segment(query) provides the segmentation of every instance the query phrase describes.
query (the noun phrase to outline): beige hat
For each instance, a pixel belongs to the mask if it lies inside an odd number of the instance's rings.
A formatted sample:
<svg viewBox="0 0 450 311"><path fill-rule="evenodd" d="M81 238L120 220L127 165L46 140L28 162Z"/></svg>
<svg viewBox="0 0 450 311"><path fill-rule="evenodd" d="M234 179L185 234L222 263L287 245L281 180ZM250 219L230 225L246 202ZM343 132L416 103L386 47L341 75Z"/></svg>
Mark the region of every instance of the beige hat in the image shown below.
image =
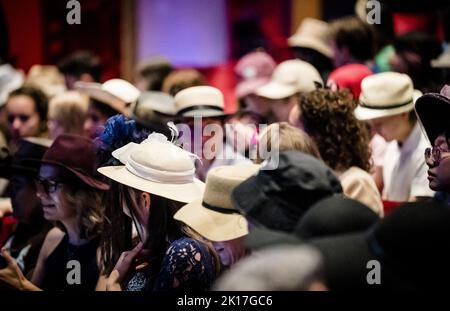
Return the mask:
<svg viewBox="0 0 450 311"><path fill-rule="evenodd" d="M177 116L190 117L200 116L203 117L215 117L224 116L224 97L222 93L219 89L209 86L194 86L182 90L175 95L175 107Z"/></svg>
<svg viewBox="0 0 450 311"><path fill-rule="evenodd" d="M413 110L415 102L422 94L419 90L414 90L412 80L408 75L395 72L385 72L365 77L361 83L361 93L359 99L359 104L355 111L355 116L360 120L367 120L395 115Z"/></svg>
<svg viewBox="0 0 450 311"><path fill-rule="evenodd" d="M26 79L25 84L33 87L41 89L49 98L59 95L65 92L66 88L64 76L61 74L56 66L46 65L33 65L29 71Z"/></svg>
<svg viewBox="0 0 450 311"><path fill-rule="evenodd" d="M271 78L271 82L257 89L256 94L263 97L271 99L284 99L297 93L306 92L311 92L317 88L316 83L323 85L323 81L319 73L315 67L304 61L295 59L297 60L288 60L281 63L277 66Z"/></svg>
<svg viewBox="0 0 450 311"><path fill-rule="evenodd" d="M127 81L120 79L111 79L102 84L98 83L77 81L75 84L75 88L81 92L86 94L92 98L108 105L115 110L127 116L130 116L130 106L133 105L140 95L140 92L137 88Z"/></svg>
<svg viewBox="0 0 450 311"><path fill-rule="evenodd" d="M248 225L246 220L235 208L231 198L231 194L235 187L259 171L259 165L251 164L237 164L239 165L217 167L210 170L207 175L205 192L203 198L186 205L179 210L174 216L175 219L183 222L195 230L209 240L218 242L232 240L244 236L248 234Z"/></svg>
<svg viewBox="0 0 450 311"><path fill-rule="evenodd" d="M333 53L329 39L329 32L330 32L328 23L317 19L311 18L305 18L300 25L297 30L295 34L291 36L288 40L289 46L294 47L300 47L309 48L315 50L328 57L332 59Z"/></svg>
<svg viewBox="0 0 450 311"><path fill-rule="evenodd" d="M188 203L202 197L204 189L204 183L195 178L195 156L171 143L167 139L164 135L157 133L152 133L148 138L140 144L130 143L123 147L116 150L112 153L114 157L122 162L125 166L112 166L99 168L98 171L105 176L115 181L130 187L176 201Z"/></svg>

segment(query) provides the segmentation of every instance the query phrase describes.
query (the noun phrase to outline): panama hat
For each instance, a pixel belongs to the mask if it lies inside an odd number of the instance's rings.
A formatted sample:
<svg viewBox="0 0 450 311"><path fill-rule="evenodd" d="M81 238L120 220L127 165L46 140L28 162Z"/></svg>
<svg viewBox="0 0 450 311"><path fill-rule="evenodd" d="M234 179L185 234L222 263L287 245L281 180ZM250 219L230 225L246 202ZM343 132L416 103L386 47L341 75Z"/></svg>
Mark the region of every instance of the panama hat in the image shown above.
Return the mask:
<svg viewBox="0 0 450 311"><path fill-rule="evenodd" d="M385 72L365 77L361 83L361 93L359 99L359 104L355 111L355 116L360 120L367 120L401 114L413 110L415 102L422 94L419 90L414 90L411 78L405 74L394 72Z"/></svg>
<svg viewBox="0 0 450 311"><path fill-rule="evenodd" d="M184 206L175 214L174 218L188 225L209 240L218 242L232 240L244 236L248 234L248 225L246 220L237 210L234 206L231 199L231 194L234 188L248 178L257 173L260 165L250 164L240 164L231 166L222 166L211 169L208 173L206 181L205 191L203 199L199 199Z"/></svg>
<svg viewBox="0 0 450 311"><path fill-rule="evenodd" d="M140 144L130 143L114 151L112 155L121 162L125 166L110 166L99 168L98 171L103 175L117 182L135 189L153 194L176 201L187 203L194 201L202 196L204 189L204 184L199 180L195 178L195 156L170 142L163 134L157 133L151 133L149 137Z"/></svg>
<svg viewBox="0 0 450 311"><path fill-rule="evenodd" d="M130 116L130 106L133 105L140 95L140 91L129 82L121 79L111 79L102 84L99 83L79 81L75 83L75 88L81 92L96 100L106 104L115 110L127 116Z"/></svg>
<svg viewBox="0 0 450 311"><path fill-rule="evenodd" d="M257 89L256 94L263 97L276 100L277 99L281 99L289 97L297 93L306 92L310 92L316 89L318 84L323 85L323 81L319 73L315 67L304 61L295 59L297 60L288 60L281 63L276 67L269 83Z"/></svg>
<svg viewBox="0 0 450 311"><path fill-rule="evenodd" d="M143 114L147 114L153 112L165 116L175 116L175 104L173 96L159 91L146 91L141 94L138 99L133 109L133 116L138 118Z"/></svg>
<svg viewBox="0 0 450 311"><path fill-rule="evenodd" d="M450 85L445 85L441 90L440 94L436 93L428 93L420 97L416 102L415 109L419 120L423 127L430 142L433 144L438 135L450 128L449 120L450 116Z"/></svg>
<svg viewBox="0 0 450 311"><path fill-rule="evenodd" d="M177 116L188 117L220 117L225 116L224 109L224 97L222 93L219 89L209 86L194 86L182 90L175 95L175 107Z"/></svg>
<svg viewBox="0 0 450 311"><path fill-rule="evenodd" d="M24 81L24 74L20 71L14 69L11 65L7 64L0 65L0 107L4 105L8 99L9 93L17 89L23 85Z"/></svg>
<svg viewBox="0 0 450 311"><path fill-rule="evenodd" d="M333 53L329 39L329 32L330 32L328 23L317 19L311 18L305 18L300 25L294 35L291 36L288 40L289 46L294 47L298 47L309 48L321 53L329 58L332 58Z"/></svg>

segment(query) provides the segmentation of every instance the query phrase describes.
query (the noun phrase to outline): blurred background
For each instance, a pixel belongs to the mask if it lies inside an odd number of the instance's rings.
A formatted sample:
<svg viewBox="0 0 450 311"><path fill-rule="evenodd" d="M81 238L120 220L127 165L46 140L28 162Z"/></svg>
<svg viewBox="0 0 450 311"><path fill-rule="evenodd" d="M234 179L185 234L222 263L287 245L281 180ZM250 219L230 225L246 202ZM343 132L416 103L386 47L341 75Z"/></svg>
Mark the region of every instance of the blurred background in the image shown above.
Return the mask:
<svg viewBox="0 0 450 311"><path fill-rule="evenodd" d="M197 68L204 74L211 85L218 87L226 94L227 110L233 110L235 78L233 68L237 60L246 53L259 47L263 48L279 62L293 57L286 41L305 17L312 17L329 21L342 16L355 14L357 0L280 0L276 1L248 0L91 0L81 1L81 25L69 25L66 21L68 10L66 0L32 0L20 1L0 0L1 59L26 72L35 64L56 64L67 55L78 50L91 50L100 57L102 65L102 81L116 77L120 77L134 82L137 64L151 57L163 55L177 68L192 67ZM435 35L444 42L444 29L449 20L442 17L442 10L447 1L397 0L382 2L382 28L385 35L396 35L418 29Z"/></svg>

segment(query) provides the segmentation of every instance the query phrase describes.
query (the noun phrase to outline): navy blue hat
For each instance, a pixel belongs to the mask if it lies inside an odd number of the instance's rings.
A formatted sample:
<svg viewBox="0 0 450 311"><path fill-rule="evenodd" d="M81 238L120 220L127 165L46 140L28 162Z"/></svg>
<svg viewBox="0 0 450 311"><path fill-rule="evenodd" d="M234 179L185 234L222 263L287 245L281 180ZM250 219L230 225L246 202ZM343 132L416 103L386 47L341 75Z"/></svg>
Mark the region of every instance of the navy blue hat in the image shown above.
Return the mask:
<svg viewBox="0 0 450 311"><path fill-rule="evenodd" d="M274 169L261 169L257 175L251 177L242 183L233 191L232 196L238 210L251 222L256 225L261 225L271 229L291 232L304 213L314 204L320 200L343 192L339 179L334 174L332 170L321 161L309 155L296 151L284 151L279 154L278 166Z"/></svg>

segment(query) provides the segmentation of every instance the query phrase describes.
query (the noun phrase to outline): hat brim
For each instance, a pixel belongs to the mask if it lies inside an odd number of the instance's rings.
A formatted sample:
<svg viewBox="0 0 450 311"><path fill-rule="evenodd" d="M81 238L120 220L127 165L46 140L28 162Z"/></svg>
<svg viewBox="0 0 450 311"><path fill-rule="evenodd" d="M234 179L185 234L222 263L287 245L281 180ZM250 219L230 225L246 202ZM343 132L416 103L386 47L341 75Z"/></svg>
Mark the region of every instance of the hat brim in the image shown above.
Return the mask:
<svg viewBox="0 0 450 311"><path fill-rule="evenodd" d="M184 206L174 215L174 219L181 221L193 229L206 238L211 241L218 242L227 241L239 238L248 234L248 224L245 218L239 214L227 214L209 210L202 205L202 199L198 199Z"/></svg>
<svg viewBox="0 0 450 311"><path fill-rule="evenodd" d="M270 82L270 78L268 77L266 78L259 78L243 80L244 81L239 82L236 88L236 94L238 98L242 98L249 95L253 94L261 87L269 83Z"/></svg>
<svg viewBox="0 0 450 311"><path fill-rule="evenodd" d="M442 95L435 93L431 93L424 95L418 99L415 106L415 110L419 120L423 127L430 143L433 144L436 138L450 126L449 120L450 116L450 99Z"/></svg>
<svg viewBox="0 0 450 311"><path fill-rule="evenodd" d="M39 162L42 166L42 164L46 164L58 166L70 171L71 172L81 181L87 185L96 189L105 191L109 189L109 185L88 175L83 172L68 167L62 163L54 161L40 160L29 160L30 164L32 162Z"/></svg>
<svg viewBox="0 0 450 311"><path fill-rule="evenodd" d="M124 114L126 116L130 116L130 111L126 107L126 103L122 103L124 102L118 98L110 93L102 89L102 85L98 83L80 82L76 82L76 89L81 93L85 94L91 98L101 102L109 106L113 109L120 113Z"/></svg>
<svg viewBox="0 0 450 311"><path fill-rule="evenodd" d="M197 199L202 197L204 190L204 183L195 178L190 183L178 184L160 183L147 180L130 173L125 166L109 166L99 168L98 172L107 177L117 182L141 191L147 192L153 194L173 200L185 203L189 203Z"/></svg>
<svg viewBox="0 0 450 311"><path fill-rule="evenodd" d="M322 253L324 260L326 282L331 290L337 290L341 291L366 289L374 285L369 285L367 281L367 275L369 271L367 267L368 262L372 260L376 260L375 256L371 253L367 242L365 233L355 233L312 240L308 243L315 247Z"/></svg>
<svg viewBox="0 0 450 311"><path fill-rule="evenodd" d="M256 90L256 95L271 99L275 99L274 100L287 98L297 93L298 92L296 88L296 87L289 85L282 84L274 81L272 81L267 84L261 87Z"/></svg>
<svg viewBox="0 0 450 311"><path fill-rule="evenodd" d="M294 35L288 39L288 42L289 46L294 47L298 47L309 48L314 50L320 53L329 58L333 58L333 53L332 49L323 43L313 38L307 39L309 38L307 38Z"/></svg>
<svg viewBox="0 0 450 311"><path fill-rule="evenodd" d="M359 105L354 111L355 117L359 120L363 121L375 119L385 117L396 115L403 113L412 111L414 108L416 100L423 94L419 91L414 89L413 96L413 100L406 105L400 107L388 109L374 109L363 107Z"/></svg>
<svg viewBox="0 0 450 311"><path fill-rule="evenodd" d="M226 114L222 111L217 110L213 109L200 109L196 110L193 110L185 113L179 114L175 116L186 118L193 118L197 117L208 118L217 118L226 117L230 114Z"/></svg>
<svg viewBox="0 0 450 311"><path fill-rule="evenodd" d="M246 238L246 244L249 248L253 250L257 250L277 245L297 245L303 243L303 241L295 235L284 232L273 230L267 228L257 227L250 231L250 232Z"/></svg>

